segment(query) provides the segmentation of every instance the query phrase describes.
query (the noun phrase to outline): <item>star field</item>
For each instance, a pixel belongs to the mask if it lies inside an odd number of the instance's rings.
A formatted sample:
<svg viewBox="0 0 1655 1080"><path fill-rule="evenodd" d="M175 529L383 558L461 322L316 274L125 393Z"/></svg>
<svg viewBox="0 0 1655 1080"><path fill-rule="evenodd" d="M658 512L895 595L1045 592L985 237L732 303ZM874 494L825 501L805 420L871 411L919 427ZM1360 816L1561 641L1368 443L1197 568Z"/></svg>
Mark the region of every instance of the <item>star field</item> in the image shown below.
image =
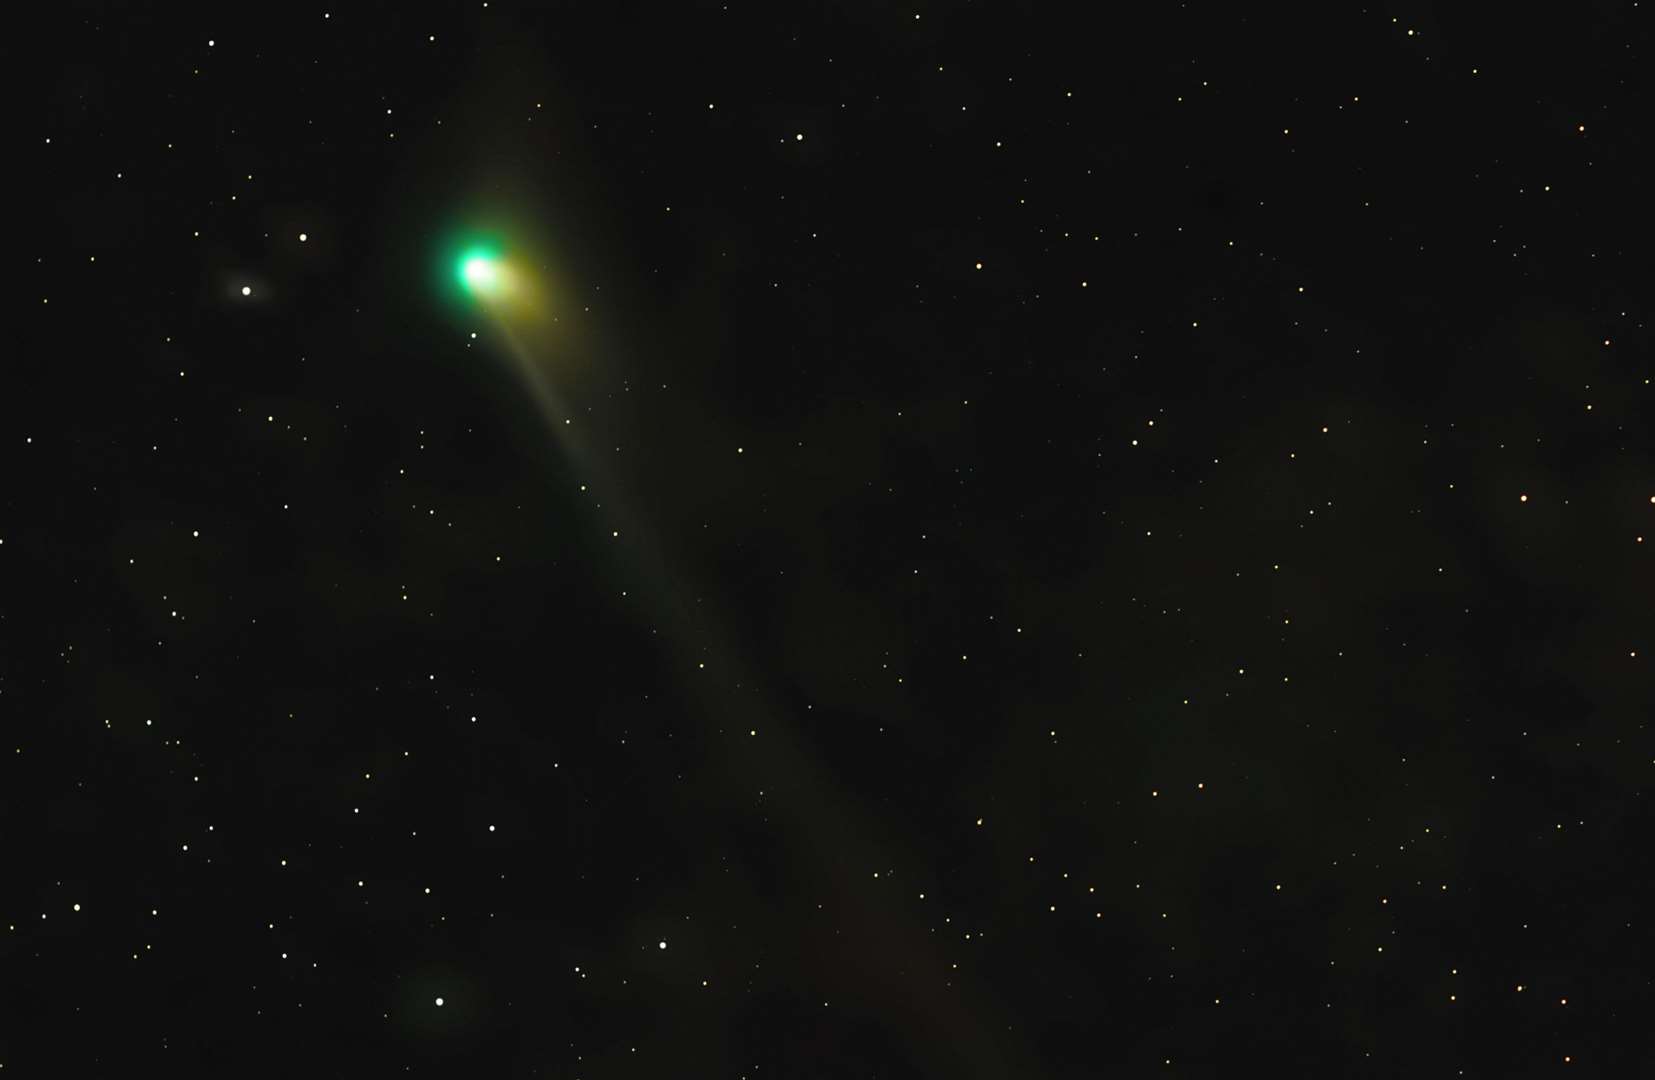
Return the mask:
<svg viewBox="0 0 1655 1080"><path fill-rule="evenodd" d="M11 253L19 308L0 406L0 818L4 1076L776 1077L1647 1076L1654 689L1655 367L1650 356L1646 5L1626 1L1505 11L999 4L489 4L54 9L11 141L13 171L32 186Z"/></svg>

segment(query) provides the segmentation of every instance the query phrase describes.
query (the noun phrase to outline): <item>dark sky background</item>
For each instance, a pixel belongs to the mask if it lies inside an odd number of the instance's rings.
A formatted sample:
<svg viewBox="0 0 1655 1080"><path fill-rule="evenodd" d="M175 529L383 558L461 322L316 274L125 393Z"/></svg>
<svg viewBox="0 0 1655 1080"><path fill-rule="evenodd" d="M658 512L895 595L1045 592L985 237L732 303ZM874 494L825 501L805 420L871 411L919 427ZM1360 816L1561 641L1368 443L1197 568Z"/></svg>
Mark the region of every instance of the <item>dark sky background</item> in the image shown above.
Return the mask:
<svg viewBox="0 0 1655 1080"><path fill-rule="evenodd" d="M12 46L28 79L11 145L14 327L0 398L1 1059L6 1075L855 1078L1650 1076L1655 544L1655 391L1649 341L1649 4L1599 3L1484 9L1252 5L521 3L51 6L49 26ZM440 285L447 244L484 216L509 217L545 279L563 345L533 358L572 421L557 433L513 367L501 327Z"/></svg>

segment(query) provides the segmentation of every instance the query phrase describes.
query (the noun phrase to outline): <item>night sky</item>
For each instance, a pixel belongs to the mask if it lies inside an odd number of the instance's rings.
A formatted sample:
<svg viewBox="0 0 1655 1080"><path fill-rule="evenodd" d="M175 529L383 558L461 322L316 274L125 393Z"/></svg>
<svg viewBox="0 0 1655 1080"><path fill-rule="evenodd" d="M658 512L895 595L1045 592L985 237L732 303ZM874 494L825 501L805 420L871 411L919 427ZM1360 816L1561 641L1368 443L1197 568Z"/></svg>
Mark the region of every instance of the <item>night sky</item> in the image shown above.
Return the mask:
<svg viewBox="0 0 1655 1080"><path fill-rule="evenodd" d="M6 1076L741 1078L1487 1077L1652 1075L1655 770L1655 367L1650 354L1650 4L1602 1L1505 10L1218 4L547 3L48 4L48 25L10 44L28 79L11 128L13 325L0 392L0 1063ZM509 302L464 287L457 260L484 249L517 289Z"/></svg>

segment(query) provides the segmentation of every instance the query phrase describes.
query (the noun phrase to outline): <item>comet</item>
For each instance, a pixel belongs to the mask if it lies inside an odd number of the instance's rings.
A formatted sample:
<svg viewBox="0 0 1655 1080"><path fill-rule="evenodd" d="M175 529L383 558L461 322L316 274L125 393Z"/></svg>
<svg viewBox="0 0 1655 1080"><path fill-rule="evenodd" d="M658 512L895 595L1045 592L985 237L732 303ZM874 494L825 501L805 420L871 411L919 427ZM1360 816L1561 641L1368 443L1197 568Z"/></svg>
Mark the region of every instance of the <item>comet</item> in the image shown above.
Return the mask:
<svg viewBox="0 0 1655 1080"><path fill-rule="evenodd" d="M467 288L477 295L486 295L498 286L500 277L498 265L494 259L487 255L479 253L466 256L461 262L460 271L462 279Z"/></svg>
<svg viewBox="0 0 1655 1080"><path fill-rule="evenodd" d="M684 585L701 577L661 543L665 533L648 517L646 500L628 497L594 435L601 430L602 414L570 407L565 395L579 387L580 360L591 338L576 335L590 308L570 302L577 290L547 268L558 264L527 230L516 228L489 235L471 233L445 249L443 264L466 305L485 318L495 343L586 489L601 493L601 530L615 546L617 562L628 569L653 634L657 626L682 664L687 695L700 698L706 715L723 718L721 764L734 788L746 791L777 784L789 793L766 808L774 827L786 826L807 839L806 850L835 853L827 858L809 857L794 869L810 889L827 891L878 960L847 968L835 954L812 958L820 976L850 978L846 993L879 988L881 1006L906 1029L931 1032L960 1056L950 1074L981 1079L1033 1074L1030 1068L1009 1063L1018 1047L1002 1042L980 1018L990 1006L979 990L951 981L949 994L914 994L884 977L888 970L947 973L948 960L920 925L866 891L850 854L879 853L895 864L911 865L921 856L891 836L891 828L861 807L794 731L796 722L748 659L735 621L716 600Z"/></svg>
<svg viewBox="0 0 1655 1080"><path fill-rule="evenodd" d="M474 234L451 246L449 255L452 292L470 308L479 310L493 321L508 324L520 330L556 318L545 274L534 254L532 245L521 242L509 245L494 234Z"/></svg>

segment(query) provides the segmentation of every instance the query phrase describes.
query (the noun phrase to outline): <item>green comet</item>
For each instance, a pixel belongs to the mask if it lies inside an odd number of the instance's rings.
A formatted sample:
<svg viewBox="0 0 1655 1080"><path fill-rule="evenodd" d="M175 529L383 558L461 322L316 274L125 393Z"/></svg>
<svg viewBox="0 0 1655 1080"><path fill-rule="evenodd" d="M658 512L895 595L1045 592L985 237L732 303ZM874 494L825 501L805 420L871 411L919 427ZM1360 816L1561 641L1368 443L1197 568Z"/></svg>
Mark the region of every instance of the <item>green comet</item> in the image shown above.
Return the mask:
<svg viewBox="0 0 1655 1080"><path fill-rule="evenodd" d="M427 265L438 296L456 319L469 323L481 314L497 324L509 324L521 335L557 322L550 303L545 265L534 257L535 247L525 245L522 228L498 225L491 227L461 226L442 239Z"/></svg>
<svg viewBox="0 0 1655 1080"><path fill-rule="evenodd" d="M462 253L457 264L457 275L462 286L474 295L487 296L498 291L501 276L497 256L492 250L473 248Z"/></svg>

